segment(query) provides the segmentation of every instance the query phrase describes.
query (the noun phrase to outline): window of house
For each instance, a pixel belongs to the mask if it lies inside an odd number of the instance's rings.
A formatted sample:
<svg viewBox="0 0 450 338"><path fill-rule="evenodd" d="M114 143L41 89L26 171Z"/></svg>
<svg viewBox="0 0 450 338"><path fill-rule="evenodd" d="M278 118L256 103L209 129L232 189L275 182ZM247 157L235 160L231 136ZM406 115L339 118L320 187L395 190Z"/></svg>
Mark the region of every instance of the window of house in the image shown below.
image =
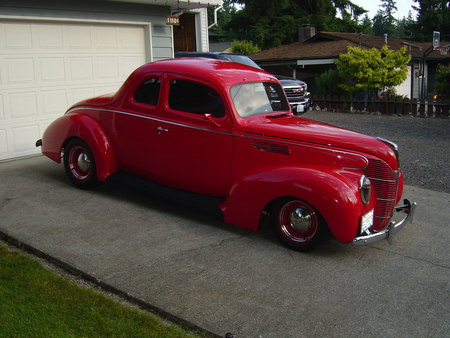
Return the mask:
<svg viewBox="0 0 450 338"><path fill-rule="evenodd" d="M158 101L161 84L160 79L156 78L152 78L145 81L139 86L134 95L134 100L137 102L146 104L154 106L157 105Z"/></svg>
<svg viewBox="0 0 450 338"><path fill-rule="evenodd" d="M170 86L169 101L169 106L171 109L197 114L210 114L214 117L222 117L225 113L224 105L218 93L210 87L193 81L177 80L173 80Z"/></svg>

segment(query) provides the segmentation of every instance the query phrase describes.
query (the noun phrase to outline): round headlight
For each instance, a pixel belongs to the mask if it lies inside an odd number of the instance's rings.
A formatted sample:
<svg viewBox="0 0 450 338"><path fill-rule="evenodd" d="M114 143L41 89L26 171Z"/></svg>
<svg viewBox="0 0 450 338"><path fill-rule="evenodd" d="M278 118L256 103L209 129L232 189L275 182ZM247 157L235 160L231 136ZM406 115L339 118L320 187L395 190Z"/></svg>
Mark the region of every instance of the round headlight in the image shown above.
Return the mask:
<svg viewBox="0 0 450 338"><path fill-rule="evenodd" d="M369 203L371 194L371 183L369 179L364 175L362 175L360 179L360 190L361 198L364 204L366 205Z"/></svg>

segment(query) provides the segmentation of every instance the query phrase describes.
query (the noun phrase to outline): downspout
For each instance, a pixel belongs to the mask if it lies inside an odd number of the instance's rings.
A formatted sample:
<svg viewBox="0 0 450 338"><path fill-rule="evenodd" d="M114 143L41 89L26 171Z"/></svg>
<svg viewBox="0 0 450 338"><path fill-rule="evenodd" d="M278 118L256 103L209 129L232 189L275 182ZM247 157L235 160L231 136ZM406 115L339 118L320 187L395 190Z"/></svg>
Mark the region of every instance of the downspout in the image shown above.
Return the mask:
<svg viewBox="0 0 450 338"><path fill-rule="evenodd" d="M208 26L208 30L209 29L217 25L218 20L217 19L217 13L221 8L222 10L222 5L218 6L218 7L214 9L214 14L213 12L214 18L214 22L210 25Z"/></svg>

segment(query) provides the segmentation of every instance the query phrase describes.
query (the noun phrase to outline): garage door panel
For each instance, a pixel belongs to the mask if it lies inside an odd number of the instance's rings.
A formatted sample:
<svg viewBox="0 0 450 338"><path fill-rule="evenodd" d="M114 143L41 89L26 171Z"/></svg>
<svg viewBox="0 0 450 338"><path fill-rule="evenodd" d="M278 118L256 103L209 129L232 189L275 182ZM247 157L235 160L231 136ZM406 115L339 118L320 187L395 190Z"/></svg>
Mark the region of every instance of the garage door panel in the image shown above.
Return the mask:
<svg viewBox="0 0 450 338"><path fill-rule="evenodd" d="M101 50L111 50L118 49L119 45L118 44L118 33L116 27L97 27L94 33L94 37L95 45L96 49Z"/></svg>
<svg viewBox="0 0 450 338"><path fill-rule="evenodd" d="M6 129L0 129L0 159L5 158L7 157L8 153L8 142Z"/></svg>
<svg viewBox="0 0 450 338"><path fill-rule="evenodd" d="M95 87L83 87L81 88L73 88L69 89L69 94L68 96L71 103L75 103L87 98L90 98L95 96Z"/></svg>
<svg viewBox="0 0 450 338"><path fill-rule="evenodd" d="M38 109L36 93L37 92L32 91L28 92L19 92L6 94L7 102L6 109L7 117L10 121L14 122L18 119L29 118L37 118L38 113L37 109Z"/></svg>
<svg viewBox="0 0 450 338"><path fill-rule="evenodd" d="M37 45L39 49L50 50L56 50L58 51L62 50L64 46L63 31L62 27L58 24L39 24L35 29L35 34L37 41Z"/></svg>
<svg viewBox="0 0 450 338"><path fill-rule="evenodd" d="M105 79L118 78L119 74L119 58L117 57L106 56L104 57L98 57L96 62L97 66L98 73L98 77Z"/></svg>
<svg viewBox="0 0 450 338"><path fill-rule="evenodd" d="M4 100L3 99L3 94L0 93L0 121L5 120L4 108L3 104Z"/></svg>
<svg viewBox="0 0 450 338"><path fill-rule="evenodd" d="M4 85L29 84L33 84L35 80L35 74L34 59L30 57L30 58L5 58L6 70L6 76Z"/></svg>
<svg viewBox="0 0 450 338"><path fill-rule="evenodd" d="M17 49L22 50L26 49L28 50L32 49L32 34L31 25L27 24L17 23L19 24L8 24L5 28L4 32L5 36L4 40L5 42L5 47L12 50Z"/></svg>
<svg viewBox="0 0 450 338"><path fill-rule="evenodd" d="M83 99L116 91L131 72L145 62L145 32L143 26L130 26L107 24L30 22L22 21L0 21L0 143L0 159L38 152L34 145L36 139L40 138L47 125L55 118L63 114L69 106Z"/></svg>
<svg viewBox="0 0 450 338"><path fill-rule="evenodd" d="M142 28L134 27L126 27L118 31L120 46L118 47L131 50L138 52L145 53L145 45L141 44L144 38L144 31Z"/></svg>
<svg viewBox="0 0 450 338"><path fill-rule="evenodd" d="M42 104L42 109L43 115L51 115L49 114L56 115L54 114L62 115L67 109L68 106L67 93L65 89L57 89L55 90L45 90L41 92Z"/></svg>
<svg viewBox="0 0 450 338"><path fill-rule="evenodd" d="M86 50L90 50L92 46L91 31L90 26L72 25L66 25L64 28L64 40L66 48L76 50L80 50L84 49Z"/></svg>
<svg viewBox="0 0 450 338"><path fill-rule="evenodd" d="M73 57L69 58L70 80L93 80L93 57Z"/></svg>
<svg viewBox="0 0 450 338"><path fill-rule="evenodd" d="M34 145L32 139L37 140L39 137L39 126L34 124L30 125L20 126L12 128L12 137L13 151L21 156L26 155L33 153L33 147L29 147Z"/></svg>
<svg viewBox="0 0 450 338"><path fill-rule="evenodd" d="M129 74L135 70L144 63L146 61L142 61L140 57L136 56L128 56L126 57L122 57L120 61L120 75L122 78L126 78Z"/></svg>
<svg viewBox="0 0 450 338"><path fill-rule="evenodd" d="M52 82L59 84L66 80L65 61L64 57L47 57L45 58L39 58L39 64L38 75L39 73L38 80L49 83Z"/></svg>

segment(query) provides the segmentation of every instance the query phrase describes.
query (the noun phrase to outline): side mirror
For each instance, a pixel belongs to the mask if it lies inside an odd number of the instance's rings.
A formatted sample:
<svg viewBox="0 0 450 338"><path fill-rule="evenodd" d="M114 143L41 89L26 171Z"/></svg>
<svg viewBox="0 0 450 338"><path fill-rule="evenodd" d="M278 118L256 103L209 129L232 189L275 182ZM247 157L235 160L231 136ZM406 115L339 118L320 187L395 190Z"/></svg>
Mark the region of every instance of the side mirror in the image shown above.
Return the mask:
<svg viewBox="0 0 450 338"><path fill-rule="evenodd" d="M206 119L207 119L216 127L221 127L221 125L219 124L213 119L211 114L207 113L204 114L204 115Z"/></svg>

